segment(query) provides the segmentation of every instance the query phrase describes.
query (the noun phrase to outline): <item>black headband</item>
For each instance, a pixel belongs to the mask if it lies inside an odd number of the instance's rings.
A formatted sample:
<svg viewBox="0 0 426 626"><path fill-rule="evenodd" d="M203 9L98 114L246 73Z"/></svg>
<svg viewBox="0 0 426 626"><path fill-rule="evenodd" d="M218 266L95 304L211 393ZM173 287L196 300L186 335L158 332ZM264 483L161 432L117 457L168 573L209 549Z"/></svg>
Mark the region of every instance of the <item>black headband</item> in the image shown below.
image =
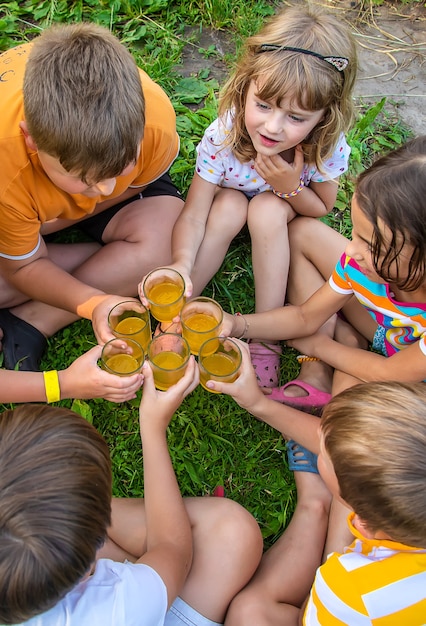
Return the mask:
<svg viewBox="0 0 426 626"><path fill-rule="evenodd" d="M333 66L337 71L342 72L348 66L349 62L348 58L344 57L329 56L325 56L313 51L305 49L287 46L284 46L273 44L266 43L261 45L257 51L259 53L273 51L290 51L308 55L313 56L322 60Z"/></svg>

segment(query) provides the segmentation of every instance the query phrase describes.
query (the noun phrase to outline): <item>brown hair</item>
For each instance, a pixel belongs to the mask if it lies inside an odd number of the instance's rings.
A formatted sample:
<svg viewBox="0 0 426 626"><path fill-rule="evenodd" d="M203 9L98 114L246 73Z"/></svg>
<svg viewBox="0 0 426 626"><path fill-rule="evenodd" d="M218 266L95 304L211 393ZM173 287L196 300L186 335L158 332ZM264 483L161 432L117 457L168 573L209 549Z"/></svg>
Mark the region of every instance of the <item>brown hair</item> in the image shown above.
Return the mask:
<svg viewBox="0 0 426 626"><path fill-rule="evenodd" d="M111 491L111 468L108 447L99 433L88 423L70 410L43 405L22 405L15 409L3 412L0 416L0 620L1 624L14 624L28 619L51 608L86 574L95 560L96 550L103 544L110 521Z"/></svg>
<svg viewBox="0 0 426 626"><path fill-rule="evenodd" d="M131 54L109 31L95 24L78 23L68 25L54 26L44 31L34 42L28 58L24 79L24 113L30 134L40 150L58 159L67 172L76 172L84 181L93 183L119 175L130 163L136 160L145 122L145 107L139 71Z"/></svg>
<svg viewBox="0 0 426 626"><path fill-rule="evenodd" d="M221 95L219 110L221 116L232 110L233 126L227 140L236 158L245 163L256 156L251 140L245 127L244 118L246 98L251 81L258 82L258 97L265 101L278 101L289 96L299 108L311 111L325 110L325 116L302 143L306 161L321 170L323 160L331 155L341 133L348 129L353 117L352 93L357 71L357 57L355 40L346 24L334 16L308 4L285 9L270 19L258 34L248 39L234 73L225 85ZM307 49L325 56L347 57L348 66L341 72L325 61L316 57L298 52L278 50L259 53L261 44L269 44Z"/></svg>
<svg viewBox="0 0 426 626"><path fill-rule="evenodd" d="M372 252L373 264L378 275L387 282L394 282L402 291L415 291L425 282L426 264L426 136L420 136L375 161L371 167L359 176L356 191L356 199L360 208L373 226ZM407 276L396 278L388 274L392 265L396 266L398 272L401 250L405 244L412 246L413 250L409 263ZM385 243L383 235L383 224L388 228L392 236L390 242Z"/></svg>
<svg viewBox="0 0 426 626"><path fill-rule="evenodd" d="M332 462L339 486L341 496L366 524L371 531L383 531L395 541L421 548L426 548L426 499L425 495L426 473L426 387L424 383L375 382L357 385L334 397L325 408L321 421L321 428L325 448Z"/></svg>

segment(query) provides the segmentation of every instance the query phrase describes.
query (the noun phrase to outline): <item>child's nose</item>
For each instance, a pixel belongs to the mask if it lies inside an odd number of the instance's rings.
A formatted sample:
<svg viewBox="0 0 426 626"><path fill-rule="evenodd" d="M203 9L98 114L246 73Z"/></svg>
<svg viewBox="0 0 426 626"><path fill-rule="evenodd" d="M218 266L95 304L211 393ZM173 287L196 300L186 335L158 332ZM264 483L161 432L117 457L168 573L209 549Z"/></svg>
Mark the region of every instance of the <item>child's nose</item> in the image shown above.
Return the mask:
<svg viewBox="0 0 426 626"><path fill-rule="evenodd" d="M347 243L345 250L345 254L353 258L358 259L362 258L362 254L361 254L359 249L355 242L352 240Z"/></svg>
<svg viewBox="0 0 426 626"><path fill-rule="evenodd" d="M265 124L265 129L272 134L277 134L283 131L284 126L283 121L281 114L277 113L276 114L272 113L268 118Z"/></svg>
<svg viewBox="0 0 426 626"><path fill-rule="evenodd" d="M116 178L111 178L113 179L108 179L101 181L96 184L96 188L100 195L108 196L112 193L115 187L116 183Z"/></svg>

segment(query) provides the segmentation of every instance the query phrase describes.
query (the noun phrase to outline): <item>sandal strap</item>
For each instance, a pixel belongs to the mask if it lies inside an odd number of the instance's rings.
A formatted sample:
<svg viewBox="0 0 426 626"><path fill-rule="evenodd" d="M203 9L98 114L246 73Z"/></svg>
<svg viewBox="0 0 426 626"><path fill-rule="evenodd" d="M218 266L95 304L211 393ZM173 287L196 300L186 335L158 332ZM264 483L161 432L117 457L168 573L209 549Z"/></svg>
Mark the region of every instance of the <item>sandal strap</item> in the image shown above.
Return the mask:
<svg viewBox="0 0 426 626"><path fill-rule="evenodd" d="M277 355L279 358L282 354L282 348L279 344L275 343L261 342L249 342L249 350L251 355L262 356L270 356L271 353Z"/></svg>
<svg viewBox="0 0 426 626"><path fill-rule="evenodd" d="M290 470L295 471L299 471L319 474L317 464L317 455L308 450L293 440L289 440L286 447L287 451L288 465Z"/></svg>

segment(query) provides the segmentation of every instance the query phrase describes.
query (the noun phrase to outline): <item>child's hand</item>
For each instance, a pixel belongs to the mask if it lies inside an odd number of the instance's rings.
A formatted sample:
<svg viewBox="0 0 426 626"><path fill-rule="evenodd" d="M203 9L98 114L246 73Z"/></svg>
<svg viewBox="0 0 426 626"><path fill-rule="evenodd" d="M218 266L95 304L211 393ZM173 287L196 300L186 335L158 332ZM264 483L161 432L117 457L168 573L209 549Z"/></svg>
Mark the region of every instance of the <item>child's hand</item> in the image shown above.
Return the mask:
<svg viewBox="0 0 426 626"><path fill-rule="evenodd" d="M225 337L232 337L236 334L239 335L237 328L238 328L238 317L230 314L224 311L223 314L223 318L221 327L220 332L220 336ZM243 324L243 322L240 323Z"/></svg>
<svg viewBox="0 0 426 626"><path fill-rule="evenodd" d="M248 345L244 342L239 340L235 340L242 352L242 362L239 376L235 382L231 383L223 383L211 380L207 382L206 386L211 389L229 395L243 408L251 413L256 414L255 406L260 402L264 401L265 397L258 384L252 364Z"/></svg>
<svg viewBox="0 0 426 626"><path fill-rule="evenodd" d="M140 373L125 377L116 376L101 369L96 363L101 356L102 346L96 346L77 359L66 369L59 372L59 376L61 391L61 398L77 398L82 399L103 398L112 402L123 402L132 399L136 397L136 392L141 386L143 381L143 377Z"/></svg>
<svg viewBox="0 0 426 626"><path fill-rule="evenodd" d="M109 327L108 322L108 315L111 309L116 305L124 301L133 300L138 303L140 302L135 298L111 295L102 300L93 310L92 319L92 324L94 332L99 344L102 345L114 337L114 336Z"/></svg>
<svg viewBox="0 0 426 626"><path fill-rule="evenodd" d="M167 266L161 266L166 268L175 270L180 273L184 281L185 285L185 297L187 298L191 297L193 289L193 285L190 277L188 273L178 264L172 264ZM146 298L143 292L143 284L145 279L147 275L144 275L138 285L138 291L139 297L142 303L146 308L150 307L149 303Z"/></svg>
<svg viewBox="0 0 426 626"><path fill-rule="evenodd" d="M141 428L153 427L164 432L170 422L173 415L184 399L199 383L199 372L198 367L193 356L191 356L184 376L176 384L172 386L166 391L159 391L155 388L152 370L148 361L145 362L142 371L144 375L144 382L142 398L140 409L140 422Z"/></svg>
<svg viewBox="0 0 426 626"><path fill-rule="evenodd" d="M293 163L289 163L278 154L271 156L257 154L255 161L255 166L256 170L274 190L281 192L289 193L294 190L299 186L303 170L304 160L303 150L299 144L295 149L294 159Z"/></svg>

